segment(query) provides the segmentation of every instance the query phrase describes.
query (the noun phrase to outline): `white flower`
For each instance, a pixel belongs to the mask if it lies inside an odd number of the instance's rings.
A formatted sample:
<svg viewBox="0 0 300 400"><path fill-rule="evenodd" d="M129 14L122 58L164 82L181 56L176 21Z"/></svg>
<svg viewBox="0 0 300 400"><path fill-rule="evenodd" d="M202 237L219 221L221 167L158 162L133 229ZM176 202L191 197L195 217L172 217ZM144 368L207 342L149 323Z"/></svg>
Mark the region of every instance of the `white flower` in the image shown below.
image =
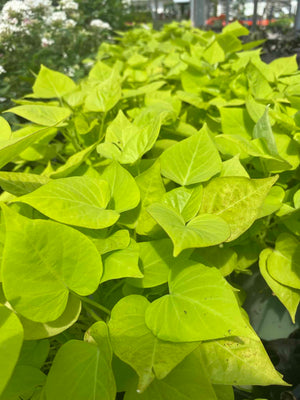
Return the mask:
<svg viewBox="0 0 300 400"><path fill-rule="evenodd" d="M0 102L3 102L7 100L5 97L0 97Z"/></svg>
<svg viewBox="0 0 300 400"><path fill-rule="evenodd" d="M4 73L6 73L6 71L2 65L0 65L0 75Z"/></svg>
<svg viewBox="0 0 300 400"><path fill-rule="evenodd" d="M42 8L47 8L52 6L51 0L24 0L24 2L29 8L33 9Z"/></svg>
<svg viewBox="0 0 300 400"><path fill-rule="evenodd" d="M76 21L72 19L67 19L65 22L66 29L67 28L71 28L75 26L76 26Z"/></svg>
<svg viewBox="0 0 300 400"><path fill-rule="evenodd" d="M41 40L41 43L42 47L47 47L53 44L54 44L54 40L53 39L49 39L45 37L44 36Z"/></svg>
<svg viewBox="0 0 300 400"><path fill-rule="evenodd" d="M75 73L78 68L78 65L74 65L76 66L72 66L64 68L64 72L70 77L74 77Z"/></svg>
<svg viewBox="0 0 300 400"><path fill-rule="evenodd" d="M78 3L74 2L76 1L68 0L61 0L60 3L61 8L64 10L78 10Z"/></svg>
<svg viewBox="0 0 300 400"><path fill-rule="evenodd" d="M10 23L0 22L0 35L6 35L8 36L18 32L21 32L22 30L22 28L21 27Z"/></svg>
<svg viewBox="0 0 300 400"><path fill-rule="evenodd" d="M90 26L93 27L101 29L111 29L111 25L110 27L109 23L105 22L100 19L94 19L90 22Z"/></svg>
<svg viewBox="0 0 300 400"><path fill-rule="evenodd" d="M67 17L65 12L63 11L54 11L52 15L51 14L47 20L49 24L51 24L57 22L63 22L67 20Z"/></svg>
<svg viewBox="0 0 300 400"><path fill-rule="evenodd" d="M10 16L10 15L18 13L18 14L22 13L26 12L25 13L29 11L29 8L27 4L24 3L26 2L19 0L10 0L3 6L2 11L3 16L5 15Z"/></svg>

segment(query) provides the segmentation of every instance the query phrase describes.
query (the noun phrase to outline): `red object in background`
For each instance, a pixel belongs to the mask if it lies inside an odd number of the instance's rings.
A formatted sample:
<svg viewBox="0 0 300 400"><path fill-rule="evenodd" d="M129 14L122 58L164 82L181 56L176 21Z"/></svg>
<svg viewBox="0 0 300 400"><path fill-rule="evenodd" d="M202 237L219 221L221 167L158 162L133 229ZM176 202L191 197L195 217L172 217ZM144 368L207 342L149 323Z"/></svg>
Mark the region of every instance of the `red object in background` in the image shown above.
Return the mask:
<svg viewBox="0 0 300 400"><path fill-rule="evenodd" d="M206 21L206 25L214 25L215 22L220 21L222 22L222 25L225 24L226 19L226 15L224 14L222 14L218 17L212 17L207 20Z"/></svg>
<svg viewBox="0 0 300 400"><path fill-rule="evenodd" d="M211 26L215 24L215 23L219 21L222 22L222 26L225 26L226 24L226 15L224 14L222 14L218 17L212 17L206 20L206 25ZM264 20L258 20L257 23L258 26L267 26L271 23L275 22L277 20L275 19L270 19L272 20L266 19L262 19ZM243 25L250 27L254 24L253 23L252 19L248 19L250 20L239 20L237 21ZM232 22L234 21L229 21Z"/></svg>

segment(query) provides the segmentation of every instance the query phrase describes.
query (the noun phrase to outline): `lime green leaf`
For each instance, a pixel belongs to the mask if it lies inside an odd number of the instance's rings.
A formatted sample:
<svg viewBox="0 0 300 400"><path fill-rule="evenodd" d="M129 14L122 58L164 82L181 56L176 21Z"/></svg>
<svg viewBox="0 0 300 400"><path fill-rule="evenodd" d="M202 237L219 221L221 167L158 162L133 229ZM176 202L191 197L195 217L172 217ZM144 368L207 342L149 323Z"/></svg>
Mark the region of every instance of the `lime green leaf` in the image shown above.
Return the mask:
<svg viewBox="0 0 300 400"><path fill-rule="evenodd" d="M0 143L4 141L4 142L9 140L10 139L12 134L10 126L8 122L2 117L0 117Z"/></svg>
<svg viewBox="0 0 300 400"><path fill-rule="evenodd" d="M213 64L219 63L224 61L225 59L225 54L222 48L217 41L215 41L204 51L203 56L208 63Z"/></svg>
<svg viewBox="0 0 300 400"><path fill-rule="evenodd" d="M43 340L37 341L36 339L31 341L25 341L23 344L18 362L19 365L26 365L38 368L42 367L48 356L50 348L50 344L48 340Z"/></svg>
<svg viewBox="0 0 300 400"><path fill-rule="evenodd" d="M81 302L79 298L71 294L70 293L66 307L60 317L53 321L45 323L35 322L24 317L20 315L19 317L24 329L24 340L36 340L51 337L59 334L67 329L74 324L77 320L80 314L81 310Z"/></svg>
<svg viewBox="0 0 300 400"><path fill-rule="evenodd" d="M137 233L141 235L145 235L150 234L153 229L157 225L155 221L146 210L149 205L155 202L160 201L165 192L165 188L163 182L160 172L160 164L157 160L152 166L142 173L135 178L137 184L140 190L141 196L142 207L138 222L136 229Z"/></svg>
<svg viewBox="0 0 300 400"><path fill-rule="evenodd" d="M270 70L274 73L275 77L278 78L281 76L288 75L292 74L298 71L298 65L296 59L296 54L290 57L284 57L278 58L274 60L268 65Z"/></svg>
<svg viewBox="0 0 300 400"><path fill-rule="evenodd" d="M170 268L174 262L174 258L172 254L173 247L172 242L168 239L162 239L153 241L139 243L139 255L140 261L139 265L142 272L144 276L139 279L128 279L128 282L132 285L138 287L144 287L144 288L157 286L167 282Z"/></svg>
<svg viewBox="0 0 300 400"><path fill-rule="evenodd" d="M27 395L31 396L36 388L40 387L44 384L46 379L46 375L37 368L31 366L25 365L17 365L9 382L0 399L1 400L13 400L23 398Z"/></svg>
<svg viewBox="0 0 300 400"><path fill-rule="evenodd" d="M224 27L222 31L224 33L230 33L236 36L244 36L249 34L249 30L237 21L234 22L229 24Z"/></svg>
<svg viewBox="0 0 300 400"><path fill-rule="evenodd" d="M270 123L268 113L268 109L267 107L263 115L258 121L253 130L253 138L255 139L259 138L264 140L269 151L271 155L277 156L278 152L275 140Z"/></svg>
<svg viewBox="0 0 300 400"><path fill-rule="evenodd" d="M139 204L140 198L140 192L138 187L134 179L130 173L117 162L112 162L104 171L101 175L101 179L107 181L110 187L111 191L111 199L108 207L113 209L120 213L126 211L130 210L134 208Z"/></svg>
<svg viewBox="0 0 300 400"><path fill-rule="evenodd" d="M119 214L113 210L105 210L110 198L110 189L108 183L104 180L83 176L78 177L70 177L54 180L43 186L31 193L21 197L16 200L30 205L49 217L59 222L94 229L101 229L114 224L119 219Z"/></svg>
<svg viewBox="0 0 300 400"><path fill-rule="evenodd" d="M103 112L107 112L113 108L118 102L121 98L122 92L121 90L120 77L117 71L114 69L110 76L105 80L100 83L94 82L92 88L89 89L88 94L85 100L84 106L86 111Z"/></svg>
<svg viewBox="0 0 300 400"><path fill-rule="evenodd" d="M83 297L91 294L97 289L102 273L102 264L100 256L92 242L79 232L69 227L47 220L30 220L17 214L6 207L2 207L6 226L6 237L2 265L2 271L3 287L5 296L14 309L26 318L39 322L53 321L62 315L66 308L70 289Z"/></svg>
<svg viewBox="0 0 300 400"><path fill-rule="evenodd" d="M88 77L89 81L91 81L94 83L95 81L102 82L109 78L112 72L112 68L100 61L97 61L93 66L90 71Z"/></svg>
<svg viewBox="0 0 300 400"><path fill-rule="evenodd" d="M92 240L100 254L104 254L116 250L124 249L128 247L130 242L130 238L129 231L124 229L125 230L119 230L109 235L108 234L107 230L95 231L91 230L87 233L85 229L83 232Z"/></svg>
<svg viewBox="0 0 300 400"><path fill-rule="evenodd" d="M262 343L258 340L253 340L249 338L239 337L235 337L228 339L222 339L204 342L200 346L205 365L210 376L212 383L216 384L235 385L284 385L285 383L282 379L280 374L276 371L267 354Z"/></svg>
<svg viewBox="0 0 300 400"><path fill-rule="evenodd" d="M49 69L42 64L39 73L33 86L33 92L35 97L44 98L52 98L57 97L59 98L72 91L76 89L75 83L67 76L59 72Z"/></svg>
<svg viewBox="0 0 300 400"><path fill-rule="evenodd" d="M232 176L230 177L237 176L243 176L249 178L249 175L239 160L239 156L237 155L230 159L223 162L222 165L222 169L220 175L221 176Z"/></svg>
<svg viewBox="0 0 300 400"><path fill-rule="evenodd" d="M254 126L254 124L247 111L243 108L223 107L220 111L221 115L222 129L223 133L227 135L239 135L249 139L253 138L252 137L252 133Z"/></svg>
<svg viewBox="0 0 300 400"><path fill-rule="evenodd" d="M150 303L144 296L132 295L121 299L113 309L109 323L109 328L113 349L117 356L122 360L130 365L136 371L139 376L139 380L138 391L144 391L154 378L162 379L166 377L174 367L178 364L191 352L198 346L198 343L173 343L162 341L155 337L145 324L145 313ZM172 357L168 356L172 353Z"/></svg>
<svg viewBox="0 0 300 400"><path fill-rule="evenodd" d="M162 198L162 202L172 207L183 217L186 222L190 220L197 215L201 204L203 189L202 185L198 185L196 186L187 188L185 187L180 187L166 193Z"/></svg>
<svg viewBox="0 0 300 400"><path fill-rule="evenodd" d="M183 250L188 248L213 246L214 245L226 241L230 235L229 225L221 218L216 215L202 214L190 220L190 222L186 225L182 216L171 207L165 204L154 203L147 208L147 210L150 214L165 231L171 239L174 245L174 256L176 256Z"/></svg>
<svg viewBox="0 0 300 400"><path fill-rule="evenodd" d="M14 313L4 306L0 305L0 395L2 394L12 374L18 359L22 344L23 340L23 329L21 324L18 318Z"/></svg>
<svg viewBox="0 0 300 400"><path fill-rule="evenodd" d="M237 255L233 249L229 248L222 247L220 246L216 246L198 249L194 250L190 258L207 266L218 268L223 276L227 276L236 268L237 260Z"/></svg>
<svg viewBox="0 0 300 400"><path fill-rule="evenodd" d="M266 78L265 77L257 67L257 65L255 65L251 62L247 65L246 70L246 74L251 93L255 99L266 99L270 96L272 95L273 91Z"/></svg>
<svg viewBox="0 0 300 400"><path fill-rule="evenodd" d="M124 89L123 92L123 97L125 98L134 97L145 94L149 93L154 92L161 88L166 83L163 81L158 81L140 87L136 89Z"/></svg>
<svg viewBox="0 0 300 400"><path fill-rule="evenodd" d="M295 194L293 198L295 208L300 208L300 188Z"/></svg>
<svg viewBox="0 0 300 400"><path fill-rule="evenodd" d="M279 186L273 186L270 190L261 207L258 214L258 218L262 218L263 217L271 214L275 212L281 208L283 200L285 195L285 191Z"/></svg>
<svg viewBox="0 0 300 400"><path fill-rule="evenodd" d="M232 336L244 336L256 339L256 335L249 329L243 318L234 294L230 286L217 269L208 267L191 261L186 267L179 262L171 269L169 280L169 286L170 294L159 298L150 305L146 312L146 324L157 337L163 340L179 342L185 341L189 342L203 340L207 340Z"/></svg>
<svg viewBox="0 0 300 400"><path fill-rule="evenodd" d="M224 50L225 54L232 53L236 52L242 49L242 45L241 41L237 38L235 34L228 32L223 32L222 34L218 35L217 40L222 49Z"/></svg>
<svg viewBox="0 0 300 400"><path fill-rule="evenodd" d="M61 178L65 177L69 175L79 167L85 160L95 148L97 146L94 144L85 149L78 152L72 155L66 162L66 163L61 166L49 175L52 178Z"/></svg>
<svg viewBox="0 0 300 400"><path fill-rule="evenodd" d="M118 161L122 164L134 163L136 161L153 146L159 133L161 122L161 118L158 114L156 117L141 113L141 115L132 123L128 120L121 110L120 110L117 116L109 126L106 133L105 142L98 145L97 150L103 157L110 158Z"/></svg>
<svg viewBox="0 0 300 400"><path fill-rule="evenodd" d="M20 106L14 107L6 111L11 112L19 116L42 126L46 126L50 127L55 125L56 126L63 126L63 121L67 119L70 116L71 112L68 108L52 106L40 105L24 105Z"/></svg>
<svg viewBox="0 0 300 400"><path fill-rule="evenodd" d="M16 196L24 195L33 191L50 181L49 177L39 175L26 173L22 172L23 173L12 172L0 171L0 185L2 189Z"/></svg>
<svg viewBox="0 0 300 400"><path fill-rule="evenodd" d="M300 290L294 289L292 287L288 287L281 284L271 277L268 271L268 260L269 256L273 254L272 249L266 249L261 252L260 257L259 263L260 271L263 277L273 292L287 309L289 312L292 320L295 324L295 317L298 306L300 302Z"/></svg>
<svg viewBox="0 0 300 400"><path fill-rule="evenodd" d="M46 384L46 395L48 400L78 400L89 399L114 400L116 393L116 388L111 366L112 353L109 348L109 341L106 333L101 342L99 341L95 344L74 340L69 341L62 346L57 353L50 370Z"/></svg>
<svg viewBox="0 0 300 400"><path fill-rule="evenodd" d="M296 237L287 233L281 233L277 238L275 246L275 250L269 255L267 263L267 269L272 278L281 284L287 286L291 287L295 289L300 289L300 242L296 238Z"/></svg>
<svg viewBox="0 0 300 400"><path fill-rule="evenodd" d="M258 216L259 210L272 186L277 181L277 176L263 179L249 179L245 177L224 177L216 178L208 183L204 190L200 213L211 214L217 215L221 217L229 224L231 232L229 239L226 241L231 241L235 239L249 228Z"/></svg>
<svg viewBox="0 0 300 400"><path fill-rule="evenodd" d="M233 388L232 386L222 385L213 385L214 390L218 400L234 400L234 393Z"/></svg>
<svg viewBox="0 0 300 400"><path fill-rule="evenodd" d="M196 350L186 357L167 377L162 380L156 379L148 388L144 393L138 393L136 389L136 384L134 381L131 387L125 394L124 400L164 400L168 399L177 400L217 400L216 394L211 383L205 367L201 359L197 355Z"/></svg>
<svg viewBox="0 0 300 400"><path fill-rule="evenodd" d="M114 251L103 256L103 260L104 270L103 275L101 279L101 283L113 279L117 279L127 277L141 278L143 275L140 270L138 265L139 253L139 247L137 243L132 239L128 247L124 249Z"/></svg>
<svg viewBox="0 0 300 400"><path fill-rule="evenodd" d="M216 174L221 170L221 160L218 152L207 132L206 127L196 134L176 144L165 151L160 158L162 174L166 177L181 185L188 185L206 181Z"/></svg>
<svg viewBox="0 0 300 400"><path fill-rule="evenodd" d="M47 128L43 128L32 132L25 136L13 138L3 143L2 144L0 150L0 168L1 168L18 156L21 153L35 142L42 138L48 130Z"/></svg>

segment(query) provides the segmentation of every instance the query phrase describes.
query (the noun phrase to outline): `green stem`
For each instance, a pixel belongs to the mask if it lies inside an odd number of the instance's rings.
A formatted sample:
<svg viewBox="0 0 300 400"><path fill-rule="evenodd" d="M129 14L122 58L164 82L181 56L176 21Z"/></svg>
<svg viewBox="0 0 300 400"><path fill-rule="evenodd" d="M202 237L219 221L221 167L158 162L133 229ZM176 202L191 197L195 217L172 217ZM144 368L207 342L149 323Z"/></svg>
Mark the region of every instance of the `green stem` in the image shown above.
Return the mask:
<svg viewBox="0 0 300 400"><path fill-rule="evenodd" d="M89 314L90 314L91 317L97 321L101 321L101 318L89 307L85 304L83 304L83 306L87 312Z"/></svg>
<svg viewBox="0 0 300 400"><path fill-rule="evenodd" d="M98 137L99 142L100 142L103 136L104 127L105 121L107 114L108 113L104 112L101 123L99 135L99 139Z"/></svg>
<svg viewBox="0 0 300 400"><path fill-rule="evenodd" d="M93 300L88 297L81 296L77 294L72 292L74 294L85 303L89 304L94 307L104 312L108 315L112 314L111 313L109 309Z"/></svg>

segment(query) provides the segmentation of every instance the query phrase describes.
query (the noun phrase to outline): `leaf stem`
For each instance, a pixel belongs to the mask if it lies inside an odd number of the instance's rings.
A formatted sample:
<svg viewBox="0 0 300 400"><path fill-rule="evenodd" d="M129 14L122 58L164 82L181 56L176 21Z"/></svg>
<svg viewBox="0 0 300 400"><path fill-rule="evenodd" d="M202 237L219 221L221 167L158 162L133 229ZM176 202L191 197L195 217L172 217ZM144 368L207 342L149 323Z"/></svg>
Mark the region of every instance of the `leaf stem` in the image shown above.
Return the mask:
<svg viewBox="0 0 300 400"><path fill-rule="evenodd" d="M101 123L99 135L98 141L100 142L102 140L104 128L105 121L107 114L107 112L104 112Z"/></svg>
<svg viewBox="0 0 300 400"><path fill-rule="evenodd" d="M97 321L101 321L101 318L88 306L84 303L83 306L84 308L91 317Z"/></svg>
<svg viewBox="0 0 300 400"><path fill-rule="evenodd" d="M73 293L85 303L89 304L94 307L104 312L108 315L112 314L111 313L109 309L93 300L88 297L81 296L75 293Z"/></svg>

